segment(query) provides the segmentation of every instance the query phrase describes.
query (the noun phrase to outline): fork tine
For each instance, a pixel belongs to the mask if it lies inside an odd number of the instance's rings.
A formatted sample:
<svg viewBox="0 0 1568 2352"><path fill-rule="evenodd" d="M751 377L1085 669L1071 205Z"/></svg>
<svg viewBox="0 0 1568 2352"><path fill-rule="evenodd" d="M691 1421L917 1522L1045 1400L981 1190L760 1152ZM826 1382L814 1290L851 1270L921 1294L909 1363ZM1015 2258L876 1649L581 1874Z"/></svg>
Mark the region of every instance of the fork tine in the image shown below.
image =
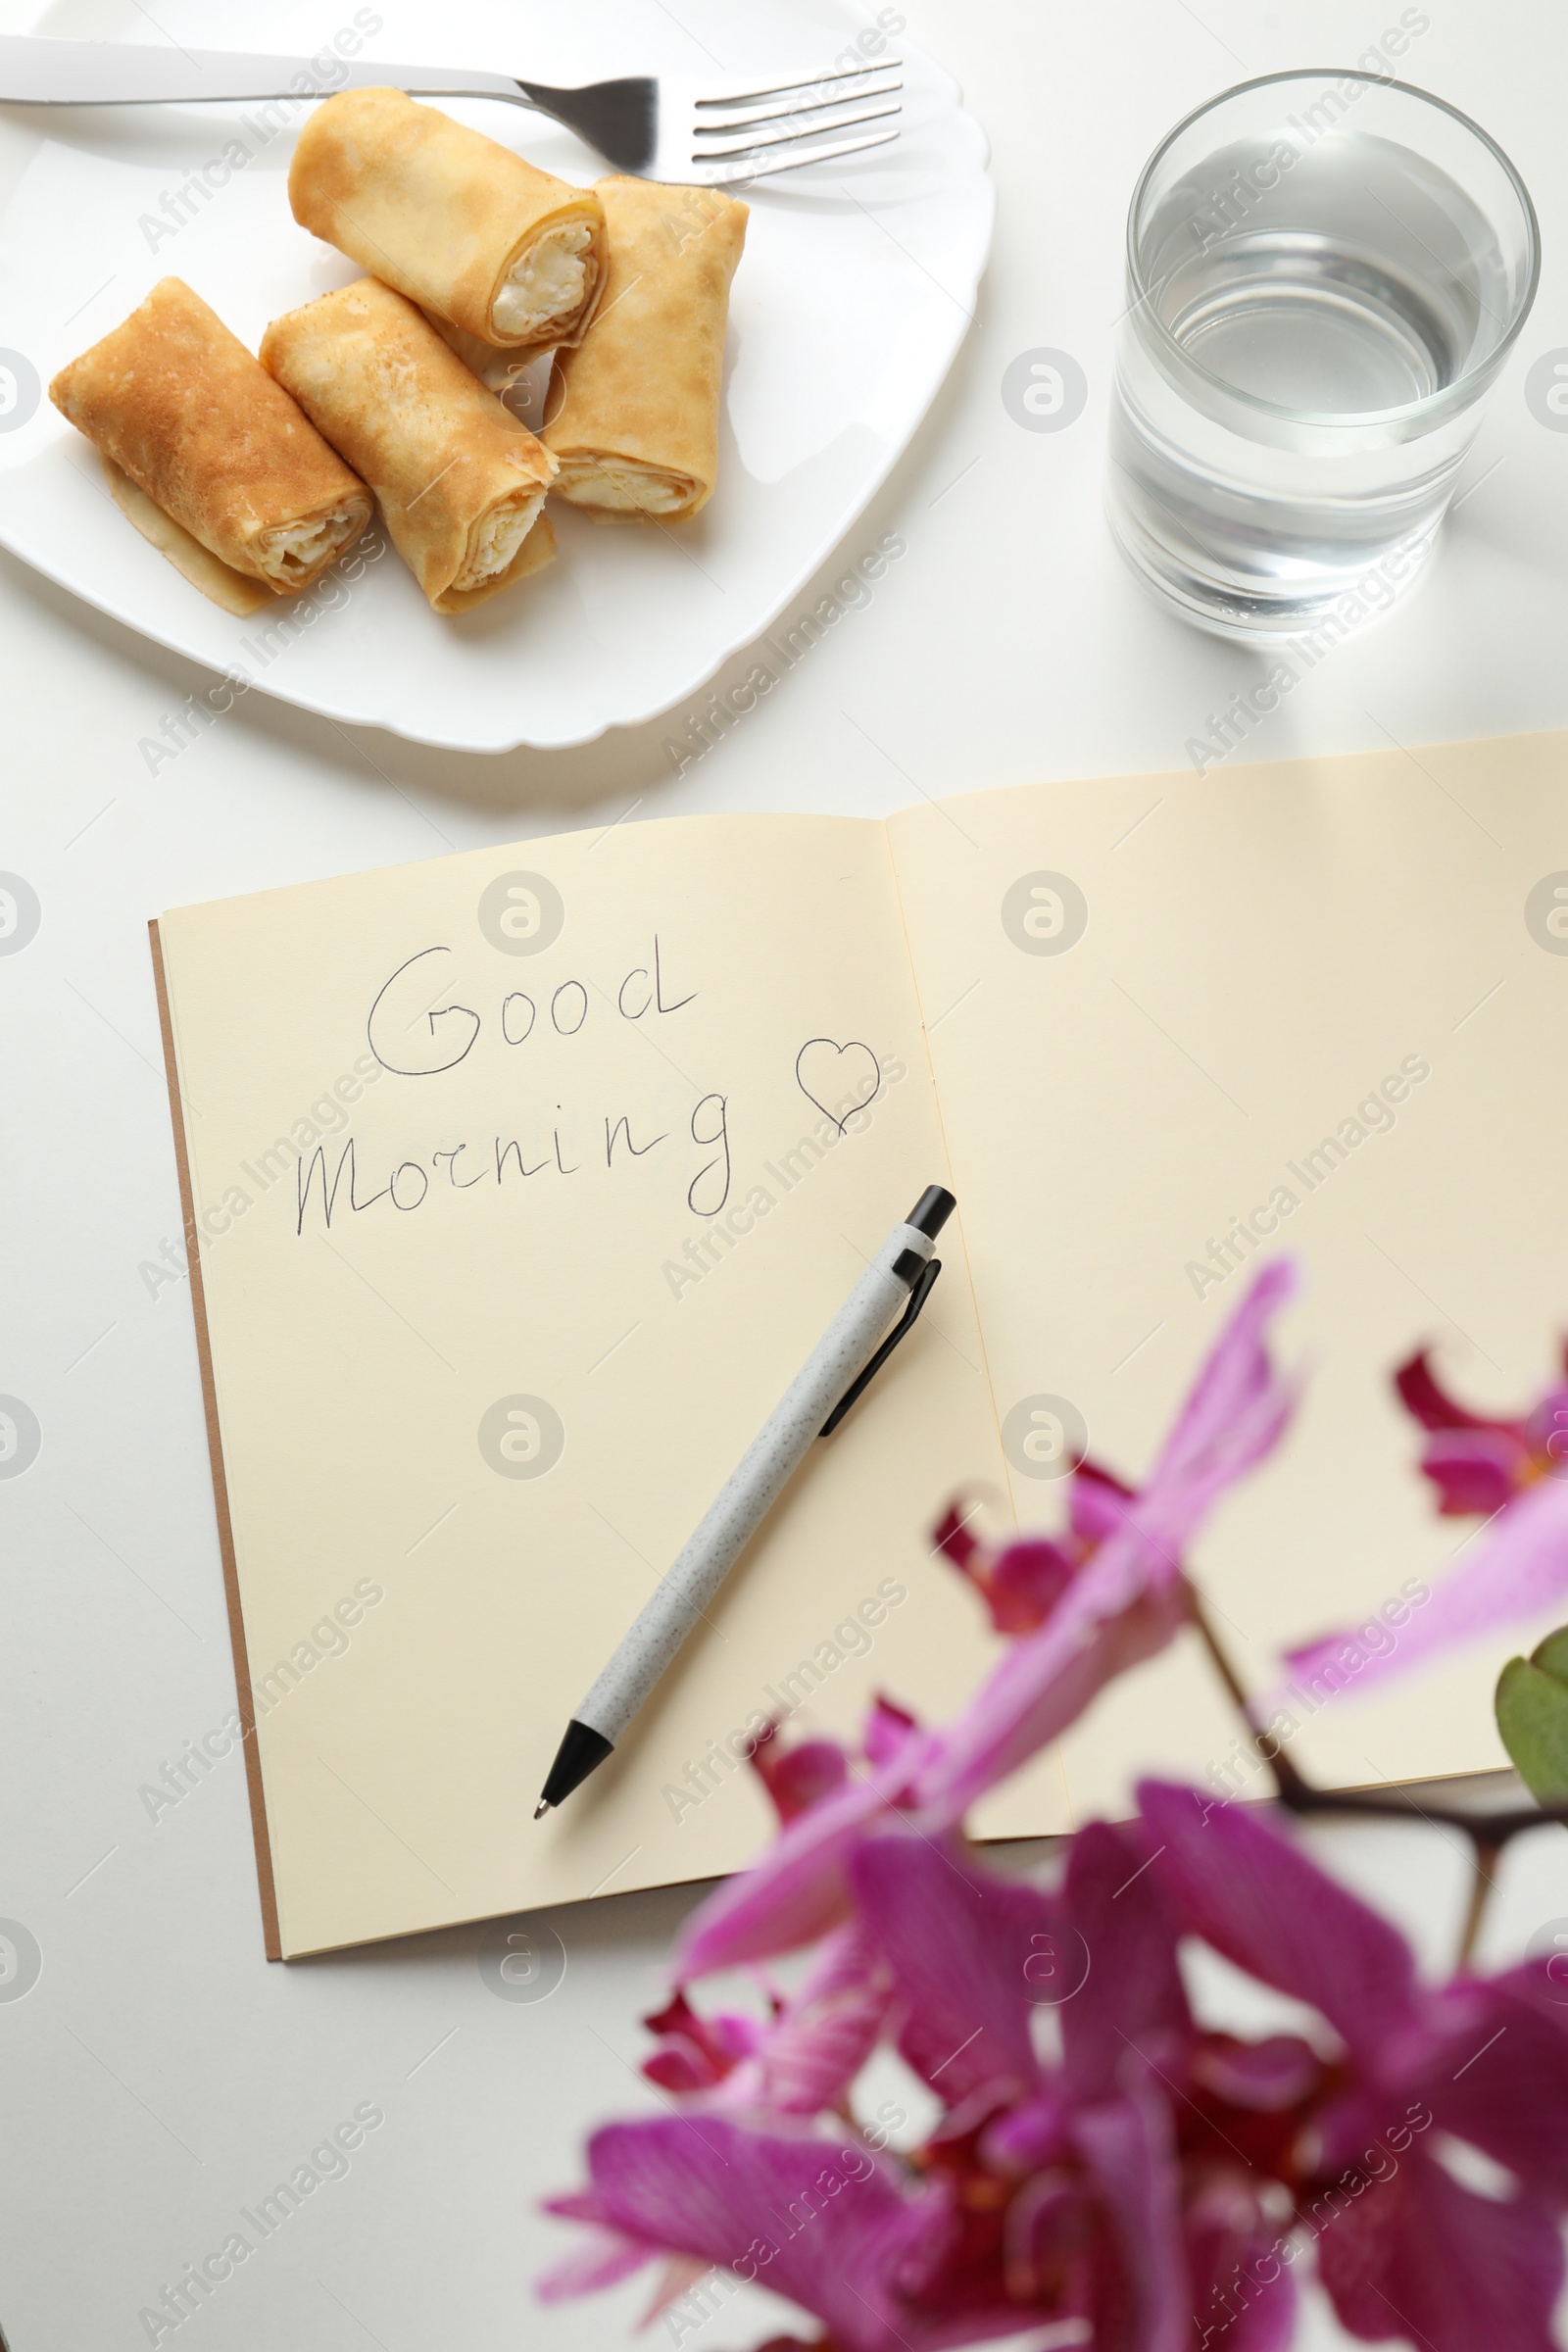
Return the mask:
<svg viewBox="0 0 1568 2352"><path fill-rule="evenodd" d="M736 165L716 165L706 174L710 184L747 185L756 180L814 164L835 161L898 139L898 130L887 130L853 140L810 148L776 159L762 161L754 166Z"/></svg>
<svg viewBox="0 0 1568 2352"><path fill-rule="evenodd" d="M808 114L819 113L898 93L904 87L902 75L878 81L850 93L835 93L799 106L784 106L771 102L743 106L723 115L698 121L693 127L699 135L721 134L754 124L789 120Z"/></svg>
<svg viewBox="0 0 1568 2352"><path fill-rule="evenodd" d="M865 123L899 115L902 111L901 102L872 107L859 114L843 118L832 123L818 123L804 129L774 132L764 136L749 136L720 145L706 145L694 154L693 161L723 160L753 152L823 138L844 130L855 129ZM895 132L882 134L886 137L898 136Z"/></svg>
<svg viewBox="0 0 1568 2352"><path fill-rule="evenodd" d="M820 74L808 80L782 85L764 85L756 89L729 91L708 98L698 97L694 103L698 109L747 104L765 99L784 99L839 81L858 80L879 72L902 71L902 59L889 58L863 67Z"/></svg>

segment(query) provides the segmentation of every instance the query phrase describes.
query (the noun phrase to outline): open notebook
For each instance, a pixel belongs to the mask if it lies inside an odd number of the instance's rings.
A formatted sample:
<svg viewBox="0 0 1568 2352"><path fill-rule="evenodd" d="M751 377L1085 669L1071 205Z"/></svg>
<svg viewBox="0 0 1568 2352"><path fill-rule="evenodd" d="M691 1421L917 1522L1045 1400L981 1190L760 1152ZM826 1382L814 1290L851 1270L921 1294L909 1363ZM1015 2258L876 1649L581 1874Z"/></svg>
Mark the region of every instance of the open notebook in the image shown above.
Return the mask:
<svg viewBox="0 0 1568 2352"><path fill-rule="evenodd" d="M714 815L546 839L175 911L154 926L219 1503L270 1951L290 1955L740 1866L766 1835L763 1802L725 1745L760 1713L848 1730L874 1688L936 1719L958 1705L996 1645L928 1533L955 1489L984 1487L1026 1522L1054 1524L1073 1445L1136 1476L1260 1249L1292 1246L1310 1279L1287 1341L1316 1368L1289 1448L1225 1509L1192 1563L1250 1677L1270 1683L1280 1649L1442 1569L1466 1528L1435 1519L1386 1375L1423 1338L1479 1400L1514 1405L1539 1390L1568 1298L1568 942L1547 918L1568 866L1568 738L1539 738L1308 763L1010 790L921 807L891 820ZM935 1180L959 1199L927 1315L837 1438L815 1450L632 1736L558 1816L529 1818L566 1717L894 1220ZM1208 1772L1236 1738L1200 1659L1182 1645L1111 1691L1074 1736L982 1810L982 1834L1045 1833L1120 1802L1137 1768ZM1472 1657L1313 1716L1300 1759L1341 1784L1439 1775L1501 1762L1489 1712L1492 1658Z"/></svg>

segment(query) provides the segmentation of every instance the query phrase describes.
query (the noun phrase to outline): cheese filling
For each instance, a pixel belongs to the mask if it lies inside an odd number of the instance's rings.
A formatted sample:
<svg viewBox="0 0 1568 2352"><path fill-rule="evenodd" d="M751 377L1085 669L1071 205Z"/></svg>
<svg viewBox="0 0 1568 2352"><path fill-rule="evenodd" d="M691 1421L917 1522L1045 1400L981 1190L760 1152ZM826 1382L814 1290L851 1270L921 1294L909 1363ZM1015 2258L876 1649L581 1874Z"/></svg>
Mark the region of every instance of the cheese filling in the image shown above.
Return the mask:
<svg viewBox="0 0 1568 2352"><path fill-rule="evenodd" d="M516 260L497 293L492 307L492 326L498 335L513 339L540 335L554 323L568 327L593 292L598 276L597 257L591 252L594 231L589 223L576 220L547 230Z"/></svg>
<svg viewBox="0 0 1568 2352"><path fill-rule="evenodd" d="M255 560L267 578L291 587L310 575L344 545L361 521L363 511L358 502L342 502L322 514L278 526L260 534L254 546Z"/></svg>
<svg viewBox="0 0 1568 2352"><path fill-rule="evenodd" d="M698 486L690 480L637 466L629 461L591 457L563 460L559 491L571 502L617 512L662 515L676 514L691 504Z"/></svg>
<svg viewBox="0 0 1568 2352"><path fill-rule="evenodd" d="M465 592L486 584L508 569L544 505L544 490L517 491L489 509L472 527L463 565L451 584L450 592Z"/></svg>

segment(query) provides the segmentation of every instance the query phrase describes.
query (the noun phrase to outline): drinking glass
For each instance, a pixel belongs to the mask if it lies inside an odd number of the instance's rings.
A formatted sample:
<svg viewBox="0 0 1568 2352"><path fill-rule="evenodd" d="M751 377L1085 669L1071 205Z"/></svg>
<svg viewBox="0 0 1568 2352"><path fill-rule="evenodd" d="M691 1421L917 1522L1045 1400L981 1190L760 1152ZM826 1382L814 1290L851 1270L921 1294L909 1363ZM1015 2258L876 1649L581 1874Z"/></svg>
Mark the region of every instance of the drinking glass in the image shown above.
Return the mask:
<svg viewBox="0 0 1568 2352"><path fill-rule="evenodd" d="M1539 229L1529 193L1508 158L1477 124L1439 98L1376 74L1310 71L1270 75L1230 89L1178 123L1149 160L1132 198L1127 231L1127 311L1118 328L1107 506L1116 542L1145 581L1200 626L1245 641L1312 638L1337 612L1385 611L1413 584L1428 557L1491 388L1530 311L1539 278Z"/></svg>

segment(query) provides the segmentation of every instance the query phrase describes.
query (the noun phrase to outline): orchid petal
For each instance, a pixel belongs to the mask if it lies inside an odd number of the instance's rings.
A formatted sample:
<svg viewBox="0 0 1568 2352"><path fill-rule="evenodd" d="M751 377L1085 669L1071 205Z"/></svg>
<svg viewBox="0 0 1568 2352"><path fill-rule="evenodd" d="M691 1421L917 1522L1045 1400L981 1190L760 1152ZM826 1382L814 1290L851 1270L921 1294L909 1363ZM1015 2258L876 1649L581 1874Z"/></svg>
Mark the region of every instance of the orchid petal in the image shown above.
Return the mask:
<svg viewBox="0 0 1568 2352"><path fill-rule="evenodd" d="M1295 2279L1280 2251L1277 2237L1270 2235L1254 2241L1246 2258L1252 2264L1251 2276L1257 2279L1256 2293L1223 2337L1224 2352L1284 2352L1295 2340L1298 2309ZM1278 2270L1263 2268L1263 2277L1258 2277L1259 2268L1278 2263Z"/></svg>
<svg viewBox="0 0 1568 2352"><path fill-rule="evenodd" d="M720 2079L706 2055L697 2046L677 2037L668 2037L661 2048L642 2062L641 2071L648 2081L676 2096L710 2088Z"/></svg>
<svg viewBox="0 0 1568 2352"><path fill-rule="evenodd" d="M902 1744L884 1766L869 1773L853 1772L846 1785L786 1826L757 1865L720 1885L687 1923L677 1949L677 1974L685 1981L741 1962L765 1958L814 1940L849 1916L850 1900L844 1866L865 1829L905 1794L911 1772L936 1743L934 1735L915 1735Z"/></svg>
<svg viewBox="0 0 1568 2352"><path fill-rule="evenodd" d="M1181 2248L1178 2218L1178 2176L1168 2111L1152 2097L1130 2097L1079 2110L1072 2132L1109 2224L1114 2265L1097 2299L1095 2352L1186 2352L1190 2341L1190 2286Z"/></svg>
<svg viewBox="0 0 1568 2352"><path fill-rule="evenodd" d="M1186 1544L1227 1491L1275 1448L1289 1424L1298 1397L1295 1386L1280 1380L1240 1414L1223 1441L1181 1468L1156 1468L1140 1500L1146 1517L1158 1508L1164 1516L1163 1543L1176 1551Z"/></svg>
<svg viewBox="0 0 1568 2352"><path fill-rule="evenodd" d="M969 1521L973 1514L973 1506L966 1512L960 1508L961 1496L953 1502L933 1533L932 1544L961 1573L967 1575L974 1559L985 1550L983 1544L970 1530Z"/></svg>
<svg viewBox="0 0 1568 2352"><path fill-rule="evenodd" d="M1008 2292L1018 2304L1048 2304L1056 2322L1069 2318L1083 2322L1085 2342L1095 2340L1091 2316L1095 2302L1093 2257L1098 2215L1079 2179L1067 2171L1037 2171L1008 2202L1004 2232L1004 2276Z"/></svg>
<svg viewBox="0 0 1568 2352"><path fill-rule="evenodd" d="M1078 1563L1057 1544L1046 1538L1028 1538L1005 1545L998 1552L981 1587L997 1631L1015 1634L1030 1632L1049 1616L1078 1573Z"/></svg>
<svg viewBox="0 0 1568 2352"><path fill-rule="evenodd" d="M1119 1526L1086 1564L1044 1626L1015 1644L943 1739L940 1762L920 1788L932 1821L955 1821L988 1788L1016 1770L1078 1717L1107 1681L1164 1647L1187 1618L1186 1585L1179 1566L1182 1548L1223 1492L1277 1445L1294 1407L1294 1394L1274 1372L1262 1342L1268 1319L1293 1293L1297 1276L1290 1260L1268 1264L1256 1277L1207 1357L1146 1490L1128 1500L1109 1495Z"/></svg>
<svg viewBox="0 0 1568 2352"><path fill-rule="evenodd" d="M1269 1319L1294 1296L1298 1280L1293 1259L1280 1256L1262 1267L1242 1298L1201 1370L1160 1454L1151 1485L1174 1474L1186 1474L1217 1457L1228 1458L1236 1449L1238 1429L1254 1421L1260 1407L1266 1412L1282 1399L1281 1386L1270 1362L1264 1343Z"/></svg>
<svg viewBox="0 0 1568 2352"><path fill-rule="evenodd" d="M1432 1998L1432 2055L1410 2085L1423 2093L1439 2125L1508 2168L1529 2186L1568 2205L1568 2013L1542 1958L1491 1981L1459 1981Z"/></svg>
<svg viewBox="0 0 1568 2352"><path fill-rule="evenodd" d="M978 2145L984 2163L1005 2173L1038 2175L1044 2167L1059 2163L1068 2152L1067 2125L1070 2111L1057 2089L1048 2088L1029 2101L1008 2107L985 2126Z"/></svg>
<svg viewBox="0 0 1568 2352"><path fill-rule="evenodd" d="M653 2260L661 2249L646 2240L612 2229L593 2227L588 2237L551 2267L534 2283L538 2298L547 2303L570 2299L609 2287Z"/></svg>
<svg viewBox="0 0 1568 2352"><path fill-rule="evenodd" d="M1051 1617L1038 1631L1014 1643L968 1704L946 1730L932 1762L917 1784L921 1828L953 1825L988 1789L1015 1771L1080 1717L1108 1681L1165 1647L1189 1617L1185 1585L1173 1585L1151 1594L1140 1548L1132 1539L1114 1539L1080 1574Z"/></svg>
<svg viewBox="0 0 1568 2352"><path fill-rule="evenodd" d="M754 2018L728 2013L705 2019L692 2010L683 1993L677 1991L661 2011L643 2018L644 2027L660 2037L661 2047L643 2063L642 2070L649 2080L677 2095L710 2087L757 2048L763 2030Z"/></svg>
<svg viewBox="0 0 1568 2352"><path fill-rule="evenodd" d="M1431 1368L1431 1350L1421 1349L1395 1372L1394 1385L1406 1409L1428 1431L1468 1430L1516 1431L1517 1424L1472 1412L1461 1404L1446 1390Z"/></svg>
<svg viewBox="0 0 1568 2352"><path fill-rule="evenodd" d="M898 2279L942 2240L946 2199L938 2192L906 2193L897 2168L856 2139L760 2133L724 2116L705 2113L608 2126L593 2137L589 2152L594 2183L618 2229L753 2278L823 2321L843 2352L891 2352L901 2333L910 2335L898 2300Z"/></svg>
<svg viewBox="0 0 1568 2352"><path fill-rule="evenodd" d="M1254 2043L1209 2034L1190 2052L1189 2075L1196 2087L1213 2093L1231 2107L1262 2115L1287 2113L1323 2082L1324 2061L1308 2042L1295 2034L1276 2034Z"/></svg>
<svg viewBox="0 0 1568 2352"><path fill-rule="evenodd" d="M869 1709L862 1740L865 1759L875 1769L892 1761L917 1727L916 1719L883 1694L877 1693Z"/></svg>
<svg viewBox="0 0 1568 2352"><path fill-rule="evenodd" d="M760 2031L755 2055L726 2079L714 2105L756 2108L779 2114L808 2115L837 2107L877 2042L891 1995L891 1977L858 1928L843 1927L826 1938L803 1983L770 2025Z"/></svg>
<svg viewBox="0 0 1568 2352"><path fill-rule="evenodd" d="M1532 2199L1503 2200L1481 2196L1463 2187L1418 2146L1410 2151L1397 2175L1364 2184L1359 2192L1331 2192L1317 2203L1327 2209L1317 2249L1320 2278L1342 2321L1353 2334L1374 2341L1396 2335L1441 2352L1553 2352L1552 2311L1564 2269L1557 2223L1545 2206Z"/></svg>
<svg viewBox="0 0 1568 2352"><path fill-rule="evenodd" d="M1194 1788L1144 1781L1137 1789L1143 1818L1158 1846L1152 1865L1173 1898L1181 1924L1254 1977L1318 2009L1351 2050L1375 2059L1386 2039L1407 2026L1415 2004L1416 1983L1411 1951L1395 1928L1312 1864L1300 1849L1243 1806L1218 1802Z"/></svg>
<svg viewBox="0 0 1568 2352"><path fill-rule="evenodd" d="M1314 1687L1327 1677L1330 1691L1352 1687L1358 1693L1437 1654L1504 1626L1539 1618L1568 1596L1568 1481L1552 1474L1517 1494L1498 1516L1489 1536L1475 1544L1462 1562L1436 1584L1388 1649L1379 1655L1359 1650L1354 1627L1331 1634L1287 1653L1285 1662L1298 1682ZM1343 1653L1351 1648L1356 1662L1348 1664Z"/></svg>
<svg viewBox="0 0 1568 2352"><path fill-rule="evenodd" d="M844 1785L849 1761L840 1743L826 1738L809 1739L782 1748L776 1725L771 1725L753 1744L749 1759L761 1780L782 1823L790 1821Z"/></svg>
<svg viewBox="0 0 1568 2352"><path fill-rule="evenodd" d="M1568 1388L1558 1386L1548 1391L1533 1408L1521 1434L1524 1448L1549 1475L1562 1473L1568 1466Z"/></svg>
<svg viewBox="0 0 1568 2352"><path fill-rule="evenodd" d="M1085 1457L1075 1468L1068 1490L1068 1519L1072 1536L1095 1544L1116 1531L1121 1522L1123 1505L1134 1497L1135 1491L1103 1467Z"/></svg>
<svg viewBox="0 0 1568 2352"><path fill-rule="evenodd" d="M1439 1511L1444 1515L1492 1517L1512 1499L1531 1464L1523 1447L1511 1434L1485 1430L1457 1430L1435 1433L1422 1453L1421 1472L1440 1490Z"/></svg>
<svg viewBox="0 0 1568 2352"><path fill-rule="evenodd" d="M984 1871L956 1841L940 1846L922 1838L894 1835L867 1839L855 1855L849 1875L864 1930L893 1974L900 2001L899 2046L906 2061L951 2108L975 2091L1003 2087L1015 2096L1031 2090L1040 2077L1031 2039L1030 1962L1054 1926L1055 1904L1036 1887Z"/></svg>
<svg viewBox="0 0 1568 2352"><path fill-rule="evenodd" d="M590 2186L582 2189L559 2194L541 2201L541 2209L557 2217L608 2227L608 2218L602 2201Z"/></svg>
<svg viewBox="0 0 1568 2352"><path fill-rule="evenodd" d="M711 2266L699 2258L683 2255L666 2255L638 2325L640 2328L646 2328L674 2302L682 2298L710 2274Z"/></svg>
<svg viewBox="0 0 1568 2352"><path fill-rule="evenodd" d="M1192 2286L1194 2322L1199 2352L1212 2345L1216 2352L1284 2352L1295 2330L1296 2293L1288 2256L1278 2230L1270 2228L1250 2185L1232 2169L1203 2181L1183 2207L1183 2240Z"/></svg>
<svg viewBox="0 0 1568 2352"><path fill-rule="evenodd" d="M1134 1838L1104 1823L1090 1823L1073 1839L1062 1894L1061 1919L1085 1946L1090 1972L1080 1991L1061 2007L1064 2089L1074 2097L1104 2097L1122 2077L1128 2053L1150 2043L1180 2046L1191 2035L1192 2022L1177 1963L1175 1927L1167 1902Z"/></svg>

